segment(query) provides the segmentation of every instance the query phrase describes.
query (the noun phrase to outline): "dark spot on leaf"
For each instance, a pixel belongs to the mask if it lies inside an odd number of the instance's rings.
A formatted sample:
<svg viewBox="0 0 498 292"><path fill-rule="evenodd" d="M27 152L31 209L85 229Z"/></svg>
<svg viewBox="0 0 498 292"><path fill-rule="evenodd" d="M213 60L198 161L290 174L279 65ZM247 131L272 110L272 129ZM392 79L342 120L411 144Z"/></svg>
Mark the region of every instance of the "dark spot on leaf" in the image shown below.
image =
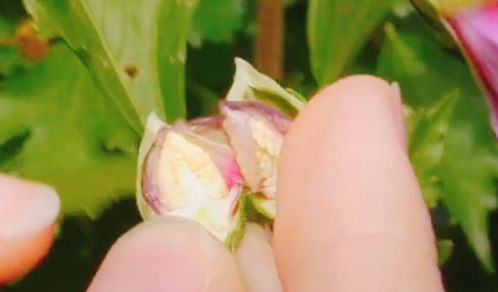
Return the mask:
<svg viewBox="0 0 498 292"><path fill-rule="evenodd" d="M8 161L12 159L21 152L22 149L25 142L27 141L31 134L32 133L28 130L8 139L7 141L0 145L0 165L4 164Z"/></svg>
<svg viewBox="0 0 498 292"><path fill-rule="evenodd" d="M124 69L125 73L132 79L134 79L138 74L138 68L134 65L126 65Z"/></svg>
<svg viewBox="0 0 498 292"><path fill-rule="evenodd" d="M60 44L64 44L64 39L61 37L52 37L54 38L49 39L49 44L50 46L54 46Z"/></svg>
<svg viewBox="0 0 498 292"><path fill-rule="evenodd" d="M75 51L75 52L78 57L84 65L88 67L89 64L91 60L91 56L90 56L89 52L81 48L76 50Z"/></svg>
<svg viewBox="0 0 498 292"><path fill-rule="evenodd" d="M107 144L104 142L101 143L101 148L103 152L106 156L119 156L123 157L127 155L126 151L116 146L111 145Z"/></svg>

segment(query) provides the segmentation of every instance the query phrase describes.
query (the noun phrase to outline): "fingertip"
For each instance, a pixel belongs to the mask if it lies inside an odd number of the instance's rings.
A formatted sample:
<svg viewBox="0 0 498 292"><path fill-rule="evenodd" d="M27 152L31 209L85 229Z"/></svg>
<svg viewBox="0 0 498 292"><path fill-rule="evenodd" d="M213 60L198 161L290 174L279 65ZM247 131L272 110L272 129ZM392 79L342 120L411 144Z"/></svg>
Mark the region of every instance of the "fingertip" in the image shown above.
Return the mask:
<svg viewBox="0 0 498 292"><path fill-rule="evenodd" d="M422 253L427 260L423 264L435 279L436 252L431 222L406 151L403 126L400 114L401 106L395 91L386 81L372 76L357 75L345 78L321 90L295 120L287 136L280 156L277 201L277 216L275 220L274 239L275 256L282 279L286 284L304 277L307 273L297 267L313 268L318 272L308 278L316 283L324 283L332 279L328 273L347 266L345 256L336 262L338 255L335 251L356 240L361 241L368 254L377 253L379 263L387 264L391 254L366 237L385 234L390 241L401 238L405 248L410 249L412 253L402 253L405 258L394 259L393 264L403 260L409 265L416 262L411 256ZM346 275L341 273L341 279L333 278L338 281L352 280ZM375 274L357 276L366 279ZM391 276L396 277L398 271L394 271ZM377 271L383 270L378 266Z"/></svg>
<svg viewBox="0 0 498 292"><path fill-rule="evenodd" d="M110 250L89 287L88 291L214 291L243 291L243 285L237 270L235 262L228 249L198 223L182 218L168 217L159 219L150 220L140 224L118 240Z"/></svg>
<svg viewBox="0 0 498 292"><path fill-rule="evenodd" d="M266 291L277 292L282 291L282 289L269 238L271 235L269 230L265 229L258 225L250 222L246 227L245 233L235 255L238 266L245 281L248 291Z"/></svg>
<svg viewBox="0 0 498 292"><path fill-rule="evenodd" d="M10 283L23 277L37 265L42 261L49 251L53 243L56 230L55 224L52 224L39 232L19 239L0 240L0 286Z"/></svg>
<svg viewBox="0 0 498 292"><path fill-rule="evenodd" d="M61 206L59 197L55 189L47 185L37 182L29 181L15 176L0 174L0 240L16 239L20 239L24 237L29 237L47 227L55 222L59 215Z"/></svg>
<svg viewBox="0 0 498 292"><path fill-rule="evenodd" d="M53 188L36 182L29 181L10 175L0 174L0 285L23 277L41 261L47 254L53 242L55 234L55 223L60 210L60 203L58 195Z"/></svg>
<svg viewBox="0 0 498 292"><path fill-rule="evenodd" d="M347 92L348 94L352 93L352 89L358 93L361 91L369 91L375 98L375 96L383 98L390 94L390 84L386 80L376 76L365 74L353 74L355 75L350 75L343 78L334 83L321 88L316 95L312 97L312 100L334 98L338 98L342 97L336 94L339 92Z"/></svg>

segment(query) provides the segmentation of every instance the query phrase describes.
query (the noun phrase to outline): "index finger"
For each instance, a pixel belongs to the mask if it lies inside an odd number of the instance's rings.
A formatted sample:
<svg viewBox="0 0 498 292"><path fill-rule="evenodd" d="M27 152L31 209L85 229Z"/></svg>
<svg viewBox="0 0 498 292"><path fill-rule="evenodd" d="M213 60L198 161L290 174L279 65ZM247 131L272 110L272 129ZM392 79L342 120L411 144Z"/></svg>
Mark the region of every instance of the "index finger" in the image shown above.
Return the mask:
<svg viewBox="0 0 498 292"><path fill-rule="evenodd" d="M280 158L277 203L277 213L273 243L279 273L286 291L443 291L437 263L437 255L430 217L423 200L417 181L405 150L400 112L401 106L390 86L382 80L366 76L355 76L346 78L318 93L303 112L297 117L286 139Z"/></svg>
<svg viewBox="0 0 498 292"><path fill-rule="evenodd" d="M60 208L59 198L54 189L39 183L31 182L12 176L0 174L0 287L24 276L39 263L47 255L55 237L55 224Z"/></svg>

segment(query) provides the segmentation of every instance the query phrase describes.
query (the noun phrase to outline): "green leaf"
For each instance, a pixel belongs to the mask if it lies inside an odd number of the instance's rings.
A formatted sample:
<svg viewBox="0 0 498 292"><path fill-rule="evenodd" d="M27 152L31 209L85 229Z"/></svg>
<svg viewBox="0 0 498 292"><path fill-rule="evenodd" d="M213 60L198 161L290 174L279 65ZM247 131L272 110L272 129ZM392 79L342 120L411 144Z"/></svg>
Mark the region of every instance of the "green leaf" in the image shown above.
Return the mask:
<svg viewBox="0 0 498 292"><path fill-rule="evenodd" d="M185 40L190 28L190 18L197 3L197 0L166 0L136 1L128 2L125 6L122 1L114 0L103 1L97 0L23 0L27 10L35 19L42 34L49 37L62 36L69 45L91 71L101 88L120 110L126 120L138 133L142 133L144 124L149 114L154 112L165 119L164 108L169 121L185 115L183 72L185 57ZM168 84L161 84L165 79Z"/></svg>
<svg viewBox="0 0 498 292"><path fill-rule="evenodd" d="M190 39L198 41L192 41L196 46L200 46L204 40L215 42L227 42L232 40L234 34L242 25L242 17L244 13L245 4L243 0L200 0L197 8L194 14Z"/></svg>
<svg viewBox="0 0 498 292"><path fill-rule="evenodd" d="M441 47L422 37L396 31L389 23L385 28L387 38L378 60L378 74L387 79L398 81L403 92L404 101L416 108L426 108L448 92L457 89L461 97L455 106L454 115L445 139L444 152L437 175L442 181L443 203L448 209L452 217L460 224L476 254L488 271L492 270L491 251L488 236L488 213L494 206L496 189L495 180L498 168L489 162L498 154L496 150L496 139L490 129L485 101L475 84L468 68L463 62L447 52Z"/></svg>
<svg viewBox="0 0 498 292"><path fill-rule="evenodd" d="M11 46L0 46L0 79L18 74L27 63L21 57L17 49ZM0 7L2 7L2 11L0 11L0 42L8 39L12 37L15 33L17 21L16 14L16 8L14 4L5 0L0 0Z"/></svg>
<svg viewBox="0 0 498 292"><path fill-rule="evenodd" d="M313 74L317 82L321 86L334 82L340 77L340 75L358 53L370 35L374 30L390 12L393 4L397 0L360 0L352 1L330 0L309 0L307 31L308 43L310 50L310 60Z"/></svg>
<svg viewBox="0 0 498 292"><path fill-rule="evenodd" d="M152 56L156 58L160 85L165 107L165 120L170 123L180 118L186 118L186 113L185 64L187 56L186 48L188 35L191 28L193 14L199 0L162 0L162 4L159 8L159 14L157 24L157 49ZM133 47L139 47L135 44L129 44ZM161 112L155 112L161 117Z"/></svg>
<svg viewBox="0 0 498 292"><path fill-rule="evenodd" d="M402 31L397 31L392 23L387 23L384 28L386 38L378 59L376 74L384 78L397 81L400 85L403 92L403 98L405 102L415 107L432 105L436 99L444 96L457 87L462 97L472 96L470 100L478 100L481 104L476 107L482 110L481 92L475 86L471 75L466 65L460 60L441 48L438 44L420 36Z"/></svg>
<svg viewBox="0 0 498 292"><path fill-rule="evenodd" d="M304 108L306 102L304 98L292 90L282 88L278 83L269 77L257 71L253 66L243 59L235 58L236 69L235 74L234 81L227 95L226 99L235 101L252 100L259 100L277 107L291 116L295 116L297 112Z"/></svg>
<svg viewBox="0 0 498 292"><path fill-rule="evenodd" d="M57 45L53 49L48 59L36 64L22 77L7 79L0 84L0 168L5 172L18 174L25 178L37 180L53 185L61 195L63 213L71 213L85 211L91 215L97 215L102 208L114 198L122 195L133 194L137 148L139 137L125 121L115 107L104 97L86 68L74 54L64 45Z"/></svg>
<svg viewBox="0 0 498 292"><path fill-rule="evenodd" d="M448 131L450 123L453 117L454 108L459 96L458 91L453 91L427 110L419 110L417 121L411 132L408 150L410 159L414 167L421 186L426 204L431 208L436 206L441 196L441 192L439 187L440 181L439 175L441 162L444 151L445 137Z"/></svg>
<svg viewBox="0 0 498 292"><path fill-rule="evenodd" d="M476 144L472 127L468 125L460 125L451 129L452 134L448 136L445 148L443 180L444 184L444 202L452 215L462 227L477 256L488 272L492 272L494 268L491 255L491 248L488 236L488 213L496 207L496 189L495 180L496 166L489 163L498 153L488 151Z"/></svg>
<svg viewBox="0 0 498 292"><path fill-rule="evenodd" d="M453 242L450 240L440 240L437 242L438 254L438 264L440 267L443 266L450 257L452 254L454 246Z"/></svg>
<svg viewBox="0 0 498 292"><path fill-rule="evenodd" d="M432 27L432 33L441 44L446 47L453 50L459 49L452 35L446 28L446 24L441 20L440 15L437 9L435 1L431 0L410 0L410 2L416 9L430 27Z"/></svg>

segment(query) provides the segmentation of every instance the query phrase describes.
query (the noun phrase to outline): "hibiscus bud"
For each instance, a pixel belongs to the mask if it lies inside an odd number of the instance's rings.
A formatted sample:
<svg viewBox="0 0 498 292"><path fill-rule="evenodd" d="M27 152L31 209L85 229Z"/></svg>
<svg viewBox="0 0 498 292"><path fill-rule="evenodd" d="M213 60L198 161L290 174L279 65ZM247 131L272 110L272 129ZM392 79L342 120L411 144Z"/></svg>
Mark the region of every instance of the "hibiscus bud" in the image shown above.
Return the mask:
<svg viewBox="0 0 498 292"><path fill-rule="evenodd" d="M156 130L155 139L147 154L142 168L141 195L149 215L154 216L176 215L188 218L199 222L223 242L227 242L239 226L238 217L239 201L243 187L243 180L238 166L234 158L234 153L228 143L228 138L221 127L222 121L220 117L212 117L190 121L192 122L178 121L173 126L165 125Z"/></svg>
<svg viewBox="0 0 498 292"><path fill-rule="evenodd" d="M266 215L273 218L275 214L275 202L277 179L277 161L283 144L284 136L287 132L291 124L292 120L286 115L274 108L260 101L229 101L225 100L220 102L220 112L224 118L223 125L235 153L235 157L245 181L253 194L261 195L252 202L256 203L256 207Z"/></svg>

